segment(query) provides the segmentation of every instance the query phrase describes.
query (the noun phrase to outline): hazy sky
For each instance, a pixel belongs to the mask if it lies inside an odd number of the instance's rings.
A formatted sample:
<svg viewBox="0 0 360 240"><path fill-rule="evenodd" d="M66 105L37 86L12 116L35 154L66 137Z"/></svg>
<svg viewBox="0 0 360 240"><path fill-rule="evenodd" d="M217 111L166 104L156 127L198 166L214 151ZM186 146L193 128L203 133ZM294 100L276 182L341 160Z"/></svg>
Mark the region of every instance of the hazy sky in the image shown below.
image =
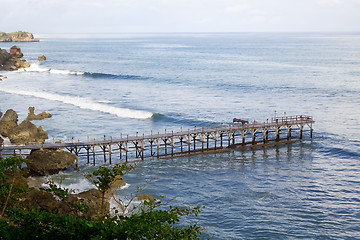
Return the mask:
<svg viewBox="0 0 360 240"><path fill-rule="evenodd" d="M283 32L296 31L360 31L360 0L0 0L0 31L10 32L20 30L29 31L35 33L110 33L133 32L258 32L279 31Z"/></svg>

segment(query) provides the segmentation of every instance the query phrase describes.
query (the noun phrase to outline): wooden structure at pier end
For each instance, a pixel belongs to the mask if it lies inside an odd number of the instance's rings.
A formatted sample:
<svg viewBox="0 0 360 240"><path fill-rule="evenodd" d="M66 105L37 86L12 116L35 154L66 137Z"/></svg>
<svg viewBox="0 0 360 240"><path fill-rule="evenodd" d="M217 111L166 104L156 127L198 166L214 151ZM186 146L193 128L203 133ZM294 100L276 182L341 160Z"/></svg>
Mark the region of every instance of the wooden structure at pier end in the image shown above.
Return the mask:
<svg viewBox="0 0 360 240"><path fill-rule="evenodd" d="M263 123L251 122L239 119L234 119L232 125L220 126L221 127L196 129L176 132L152 133L148 135L124 136L121 133L118 138L114 138L98 140L91 140L63 143L59 142L49 143L44 143L40 145L12 145L0 147L0 157L11 156L25 156L29 154L31 150L44 149L62 149L78 155L78 164L110 164L120 162L136 161L140 160L178 157L199 154L222 152L231 151L231 149L235 149L239 150L243 149L292 142L312 138L314 121L312 116L296 115L297 116L276 117Z"/></svg>

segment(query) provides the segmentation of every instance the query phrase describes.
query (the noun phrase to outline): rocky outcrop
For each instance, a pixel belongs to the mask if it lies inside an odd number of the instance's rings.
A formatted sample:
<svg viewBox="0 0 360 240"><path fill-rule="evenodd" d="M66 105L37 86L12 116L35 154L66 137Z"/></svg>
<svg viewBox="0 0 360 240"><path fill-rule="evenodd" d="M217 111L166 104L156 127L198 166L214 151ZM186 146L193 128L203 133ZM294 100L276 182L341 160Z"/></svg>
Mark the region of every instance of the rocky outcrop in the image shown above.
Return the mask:
<svg viewBox="0 0 360 240"><path fill-rule="evenodd" d="M4 136L9 138L10 142L14 144L37 144L41 143L48 138L47 132L43 130L41 126L37 127L32 123L28 120L23 120L19 126L18 123L18 115L14 110L10 109L6 111L3 117L0 121L0 135Z"/></svg>
<svg viewBox="0 0 360 240"><path fill-rule="evenodd" d="M53 116L49 113L43 112L39 114L35 115L34 111L35 109L35 107L30 107L28 108L29 112L27 118L27 120L31 121L34 120L41 120L46 118L50 118Z"/></svg>
<svg viewBox="0 0 360 240"><path fill-rule="evenodd" d="M22 206L25 208L34 208L56 214L65 215L72 215L81 216L87 218L91 218L95 219L99 214L101 210L102 199L102 195L100 191L96 189L92 189L78 194L69 194L68 199L64 200L57 199L51 192L46 191L35 188L31 188L27 194L23 198ZM77 211L73 206L73 204L85 204L88 208L88 212L83 212ZM104 203L103 212L108 213L110 209L109 199L105 199Z"/></svg>
<svg viewBox="0 0 360 240"><path fill-rule="evenodd" d="M30 66L30 64L25 61L27 60L19 59L23 57L23 53L19 50L15 53L13 54L8 53L5 49L1 49L0 47L0 71L12 71L17 70L21 68L29 68Z"/></svg>
<svg viewBox="0 0 360 240"><path fill-rule="evenodd" d="M43 55L38 57L38 61L45 61L46 60L46 56Z"/></svg>
<svg viewBox="0 0 360 240"><path fill-rule="evenodd" d="M71 166L75 165L77 159L76 155L61 150L45 149L36 150L31 152L27 158L29 161L27 165L30 175L37 175L44 176L58 173L60 171L66 169Z"/></svg>
<svg viewBox="0 0 360 240"><path fill-rule="evenodd" d="M138 200L141 201L149 201L153 202L157 199L156 198L150 195L146 194L141 194L138 196Z"/></svg>
<svg viewBox="0 0 360 240"><path fill-rule="evenodd" d="M38 144L43 142L44 140L48 138L48 136L47 132L43 130L41 126L37 127L32 123L28 120L23 120L21 124L11 130L8 134L8 138L9 138L11 143L16 144Z"/></svg>
<svg viewBox="0 0 360 240"><path fill-rule="evenodd" d="M4 49L1 49L0 47L0 66L5 64L11 57L9 53Z"/></svg>
<svg viewBox="0 0 360 240"><path fill-rule="evenodd" d="M17 32L10 33L0 32L0 42L37 42L41 41L39 39L35 39L32 33L31 33L19 31Z"/></svg>
<svg viewBox="0 0 360 240"><path fill-rule="evenodd" d="M10 109L8 109L0 121L0 134L5 137L9 137L11 131L17 127L18 116L16 112L14 110Z"/></svg>
<svg viewBox="0 0 360 240"><path fill-rule="evenodd" d="M100 191L96 189L90 189L90 190L76 194L71 195L69 198L70 202L78 203L82 203L86 205L88 207L88 211L84 213L81 213L82 216L87 217L96 218L102 210L103 213L108 213L110 209L110 208L109 198L107 198L105 196L103 209L101 209L102 201L102 195Z"/></svg>
<svg viewBox="0 0 360 240"><path fill-rule="evenodd" d="M112 191L122 187L126 185L126 183L121 176L117 175L109 185L110 186L110 190Z"/></svg>

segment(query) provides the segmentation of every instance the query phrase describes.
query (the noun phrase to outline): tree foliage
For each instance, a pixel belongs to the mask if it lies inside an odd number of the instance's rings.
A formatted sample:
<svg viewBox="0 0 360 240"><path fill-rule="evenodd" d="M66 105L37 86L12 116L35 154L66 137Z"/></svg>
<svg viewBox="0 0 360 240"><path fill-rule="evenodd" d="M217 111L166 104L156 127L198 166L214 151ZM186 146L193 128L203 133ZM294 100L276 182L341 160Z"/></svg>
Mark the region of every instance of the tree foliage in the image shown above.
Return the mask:
<svg viewBox="0 0 360 240"><path fill-rule="evenodd" d="M180 224L181 218L192 215L196 217L201 210L201 206L193 207L186 207L182 208L175 206L171 206L166 209L159 209L156 207L162 206L161 202L145 201L145 207L141 207L139 211L130 215L117 214L113 215L105 214L100 218L94 219L82 217L75 215L60 215L38 210L34 208L25 209L18 205L7 207L3 217L0 221L0 239L7 239L11 240L24 239L198 239L203 229L197 224L189 225L185 225ZM99 190L105 193L109 191L111 181L118 175L122 176L128 171L134 168L133 166L117 165L112 168L100 167L87 177L93 178L93 182ZM1 203L8 196L14 193L10 189L9 184L6 180L5 171L18 172L23 160L19 159L12 158L0 160L0 176L1 186L7 186L7 188L2 188ZM62 189L50 181L49 188L45 191L49 191L61 198L61 201L67 201L69 192L68 189Z"/></svg>

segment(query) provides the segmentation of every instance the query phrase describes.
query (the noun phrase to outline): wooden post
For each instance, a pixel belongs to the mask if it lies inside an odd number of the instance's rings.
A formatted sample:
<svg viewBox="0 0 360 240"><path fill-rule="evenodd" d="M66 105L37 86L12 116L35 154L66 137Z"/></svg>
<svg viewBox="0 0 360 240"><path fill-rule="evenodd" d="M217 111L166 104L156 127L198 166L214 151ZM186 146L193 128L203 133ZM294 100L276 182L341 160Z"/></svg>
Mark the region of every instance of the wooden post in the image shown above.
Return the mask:
<svg viewBox="0 0 360 240"><path fill-rule="evenodd" d="M209 149L209 133L206 134L207 136L206 135L207 139L207 147L206 147L208 151Z"/></svg>
<svg viewBox="0 0 360 240"><path fill-rule="evenodd" d="M153 152L153 140L148 141L150 142L150 149L151 153L150 156L152 157L154 155Z"/></svg>
<svg viewBox="0 0 360 240"><path fill-rule="evenodd" d="M183 152L183 138L181 135L180 139L181 153Z"/></svg>
<svg viewBox="0 0 360 240"><path fill-rule="evenodd" d="M158 131L157 144L157 157L159 160L159 155L160 141L159 133Z"/></svg>
<svg viewBox="0 0 360 240"><path fill-rule="evenodd" d="M300 127L300 134L299 139L302 139L303 137L303 125L300 125L299 129Z"/></svg>
<svg viewBox="0 0 360 240"><path fill-rule="evenodd" d="M278 142L280 138L280 135L279 137L280 133L280 128L278 125L276 128L276 142Z"/></svg>
<svg viewBox="0 0 360 240"><path fill-rule="evenodd" d="M255 145L256 139L256 133L257 129L254 128L254 130L253 128L251 133L252 135L252 145Z"/></svg>
<svg viewBox="0 0 360 240"><path fill-rule="evenodd" d="M112 159L111 155L112 153L111 144L109 144L109 162L110 166L112 163Z"/></svg>
<svg viewBox="0 0 360 240"><path fill-rule="evenodd" d="M223 133L220 133L220 147L223 148Z"/></svg>
<svg viewBox="0 0 360 240"><path fill-rule="evenodd" d="M290 140L291 136L291 126L288 126L287 129L287 140Z"/></svg>
<svg viewBox="0 0 360 240"><path fill-rule="evenodd" d="M95 143L93 146L93 164L95 167L95 157L96 159L95 154Z"/></svg>
<svg viewBox="0 0 360 240"><path fill-rule="evenodd" d="M87 154L87 161L88 165L90 161L90 155L89 157L90 152L89 154L90 147L88 146L86 146Z"/></svg>
<svg viewBox="0 0 360 240"><path fill-rule="evenodd" d="M164 144L165 151L165 155L167 155L167 143L166 143L168 139L166 137L163 139L165 146Z"/></svg>
<svg viewBox="0 0 360 240"><path fill-rule="evenodd" d="M201 135L202 149L202 153L204 150L204 134L202 131Z"/></svg>
<svg viewBox="0 0 360 240"><path fill-rule="evenodd" d="M188 140L187 138L188 146L188 154L190 154L190 149L191 141L191 137L189 133L188 135Z"/></svg>
<svg viewBox="0 0 360 240"><path fill-rule="evenodd" d="M118 146L119 146L119 150L120 160L122 159L122 143L119 143Z"/></svg>
<svg viewBox="0 0 360 240"><path fill-rule="evenodd" d="M104 145L99 147L103 148L101 149L103 150L104 162L106 165L106 145Z"/></svg>
<svg viewBox="0 0 360 240"><path fill-rule="evenodd" d="M126 142L125 145L125 161L128 162L128 142Z"/></svg>
<svg viewBox="0 0 360 240"><path fill-rule="evenodd" d="M171 155L173 158L174 154L174 145L173 134L172 132L171 143Z"/></svg>

